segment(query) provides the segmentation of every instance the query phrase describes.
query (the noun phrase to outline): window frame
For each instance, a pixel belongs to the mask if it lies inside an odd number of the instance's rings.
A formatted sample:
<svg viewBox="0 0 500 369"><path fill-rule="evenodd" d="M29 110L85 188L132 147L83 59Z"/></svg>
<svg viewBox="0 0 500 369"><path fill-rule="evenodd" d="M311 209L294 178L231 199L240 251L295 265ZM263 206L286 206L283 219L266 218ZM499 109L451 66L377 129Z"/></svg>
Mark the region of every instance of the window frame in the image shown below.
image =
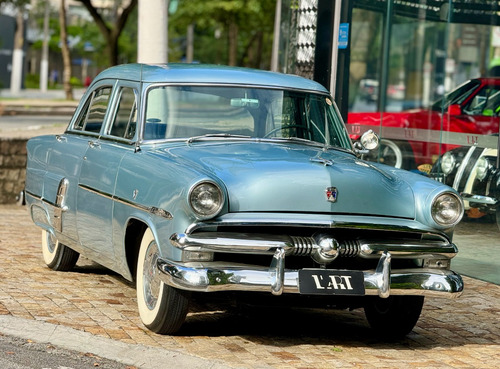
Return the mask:
<svg viewBox="0 0 500 369"><path fill-rule="evenodd" d="M93 90L87 92L82 99L83 103L81 103L74 115L68 127L67 132L77 134L96 137L101 137L103 130L107 127L111 109L114 110L114 97L116 90L116 81L108 79L99 82L91 89ZM87 124L89 109L95 97L95 93L105 88L111 88L111 90L108 101L107 106L99 132L90 131L84 130ZM84 123L81 128L76 128L77 123L84 121Z"/></svg>

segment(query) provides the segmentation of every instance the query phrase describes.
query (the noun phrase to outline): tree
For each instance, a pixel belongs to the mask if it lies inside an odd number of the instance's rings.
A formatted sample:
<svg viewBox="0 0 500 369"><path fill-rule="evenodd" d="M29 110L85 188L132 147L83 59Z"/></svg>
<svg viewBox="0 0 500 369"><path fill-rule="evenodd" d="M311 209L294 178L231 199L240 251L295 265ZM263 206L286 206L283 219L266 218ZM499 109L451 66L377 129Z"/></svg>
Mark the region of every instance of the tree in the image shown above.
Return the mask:
<svg viewBox="0 0 500 369"><path fill-rule="evenodd" d="M13 94L18 94L21 88L22 80L23 59L24 53L23 49L24 45L24 13L25 7L29 2L29 0L0 0L0 7L9 4L17 11L16 20L16 29L14 39L14 47L12 60L11 83L10 89Z"/></svg>
<svg viewBox="0 0 500 369"><path fill-rule="evenodd" d="M118 44L120 35L124 28L131 13L137 5L137 0L130 0L129 4L123 7L121 11L115 18L113 26L108 23L98 11L96 7L92 4L91 0L77 0L85 6L96 23L106 42L107 46L107 53L110 66L111 65L118 65Z"/></svg>
<svg viewBox="0 0 500 369"><path fill-rule="evenodd" d="M262 0L223 0L217 1L191 0L189 1L180 1L177 11L171 18L170 22L174 28L172 34L184 34L190 24L195 24L195 52L194 59L204 62L219 63L269 69L276 1Z"/></svg>
<svg viewBox="0 0 500 369"><path fill-rule="evenodd" d="M60 28L61 48L63 60L64 69L63 70L63 85L67 100L73 100L73 93L71 83L72 70L72 66L70 52L68 44L67 30L66 21L66 11L65 0L61 0L60 7L59 17L60 21Z"/></svg>

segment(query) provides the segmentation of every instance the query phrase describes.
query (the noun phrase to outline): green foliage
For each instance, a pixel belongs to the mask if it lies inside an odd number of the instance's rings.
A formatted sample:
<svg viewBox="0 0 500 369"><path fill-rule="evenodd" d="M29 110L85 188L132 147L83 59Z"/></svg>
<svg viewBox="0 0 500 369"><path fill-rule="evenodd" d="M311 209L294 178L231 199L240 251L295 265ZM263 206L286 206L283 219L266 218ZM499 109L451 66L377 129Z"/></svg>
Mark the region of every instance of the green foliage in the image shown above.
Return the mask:
<svg viewBox="0 0 500 369"><path fill-rule="evenodd" d="M82 81L78 78L73 76L73 77L70 78L70 82L71 86L76 87L82 87L83 85Z"/></svg>
<svg viewBox="0 0 500 369"><path fill-rule="evenodd" d="M243 66L249 66L268 69L270 63L276 0L225 0L217 1L195 0L180 0L176 13L169 16L169 62L177 62L184 59L186 51L186 37L187 29L190 24L195 24L194 47L194 60L202 63L227 64L229 51L228 46L229 25L233 23L237 25L237 64ZM79 37L80 41L72 49L73 57L83 57L92 60L93 64L101 68L109 66L109 60L106 50L108 45L97 25L94 21L68 25L67 30L70 37ZM130 15L118 41L119 63L131 63L137 60L137 27L138 11L136 7ZM50 25L51 35L49 43L50 50L55 53L60 53L60 29L57 8L52 8L50 14ZM45 2L40 2L38 6L32 8L32 17L36 22L39 29L43 29L43 15ZM36 49L41 49L43 41L37 41L31 46ZM88 41L93 47L93 51L85 50L84 46Z"/></svg>
<svg viewBox="0 0 500 369"><path fill-rule="evenodd" d="M127 21L126 26L123 30L118 40L119 58L119 63L131 63L136 62L137 58L137 40L138 24L137 26L138 18L138 11L137 6L130 15Z"/></svg>
<svg viewBox="0 0 500 369"><path fill-rule="evenodd" d="M237 57L238 65L245 66L255 66L263 68L269 68L276 1L262 0L223 0L217 1L195 0L188 1L180 1L176 13L169 18L169 31L171 43L170 55L172 55L172 48L177 48L177 54L183 54L185 47L185 36L188 25L195 24L194 48L194 60L204 63L228 64L228 40L229 26L232 22L238 26L238 40ZM260 41L262 50L257 49Z"/></svg>
<svg viewBox="0 0 500 369"><path fill-rule="evenodd" d="M37 74L27 74L25 80L25 87L29 89L36 89L40 87L40 82L39 75Z"/></svg>

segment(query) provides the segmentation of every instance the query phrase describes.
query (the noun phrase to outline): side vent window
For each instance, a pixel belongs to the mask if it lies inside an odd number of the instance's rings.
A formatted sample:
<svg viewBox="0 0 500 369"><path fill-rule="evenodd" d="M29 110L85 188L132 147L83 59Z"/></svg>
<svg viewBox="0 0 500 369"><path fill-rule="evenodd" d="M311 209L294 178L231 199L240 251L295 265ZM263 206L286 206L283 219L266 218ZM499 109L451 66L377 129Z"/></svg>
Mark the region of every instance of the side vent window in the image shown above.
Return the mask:
<svg viewBox="0 0 500 369"><path fill-rule="evenodd" d="M88 132L99 133L104 122L104 119L107 111L112 90L112 87L102 87L93 92L91 96L86 103L77 121L74 126L74 129Z"/></svg>

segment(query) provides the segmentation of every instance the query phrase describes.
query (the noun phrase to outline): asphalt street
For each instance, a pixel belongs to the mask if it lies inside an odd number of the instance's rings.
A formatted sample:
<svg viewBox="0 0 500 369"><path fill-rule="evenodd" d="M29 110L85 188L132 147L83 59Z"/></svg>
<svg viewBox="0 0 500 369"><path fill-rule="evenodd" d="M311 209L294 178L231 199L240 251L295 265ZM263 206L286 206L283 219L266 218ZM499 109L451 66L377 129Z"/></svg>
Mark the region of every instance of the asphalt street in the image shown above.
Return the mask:
<svg viewBox="0 0 500 369"><path fill-rule="evenodd" d="M135 367L102 358L92 354L62 349L47 343L39 343L29 339L23 339L15 337L0 335L0 367L4 369L84 369L96 368L117 369L134 369Z"/></svg>

